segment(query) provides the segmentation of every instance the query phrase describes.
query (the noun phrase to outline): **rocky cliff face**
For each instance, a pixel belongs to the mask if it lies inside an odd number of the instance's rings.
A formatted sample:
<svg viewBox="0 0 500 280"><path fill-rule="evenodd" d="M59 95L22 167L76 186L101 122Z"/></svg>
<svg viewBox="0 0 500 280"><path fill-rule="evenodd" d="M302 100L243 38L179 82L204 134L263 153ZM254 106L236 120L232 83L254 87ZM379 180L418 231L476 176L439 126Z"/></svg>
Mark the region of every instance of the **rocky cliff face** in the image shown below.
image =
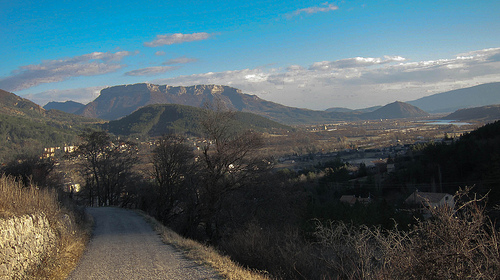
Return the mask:
<svg viewBox="0 0 500 280"><path fill-rule="evenodd" d="M244 94L238 89L226 86L216 85L199 85L186 87L182 86L159 85L149 84L136 84L132 85L125 85L110 87L102 90L100 96L75 113L88 117L112 120L121 118L130 114L136 110L147 105L156 104L177 104L197 107L201 107L207 102L218 100L224 104L227 108L237 111L241 111L254 112L255 102L267 102L257 97L256 96ZM282 106L271 102L268 102L276 106Z"/></svg>
<svg viewBox="0 0 500 280"><path fill-rule="evenodd" d="M186 87L182 86L158 85L142 83L143 84L126 85L116 86L108 88L102 90L100 96L80 110L76 112L87 117L99 118L111 120L118 119L127 115L144 106L152 104L178 104L198 107L202 107L204 103L218 99L230 109L241 111L245 105L243 101L245 95L239 90L231 87L218 85L199 85Z"/></svg>

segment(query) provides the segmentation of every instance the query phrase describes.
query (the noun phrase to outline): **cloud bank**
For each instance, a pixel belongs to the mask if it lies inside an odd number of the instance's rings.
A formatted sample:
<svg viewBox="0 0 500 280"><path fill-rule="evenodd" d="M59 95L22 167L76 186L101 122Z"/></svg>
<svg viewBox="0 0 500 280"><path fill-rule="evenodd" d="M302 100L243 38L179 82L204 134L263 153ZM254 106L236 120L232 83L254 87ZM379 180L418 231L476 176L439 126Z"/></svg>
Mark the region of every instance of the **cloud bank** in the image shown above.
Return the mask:
<svg viewBox="0 0 500 280"><path fill-rule="evenodd" d="M134 70L126 72L124 75L129 76L139 76L156 75L175 70L179 68L180 67L174 66L153 66L155 67L150 67L139 69Z"/></svg>
<svg viewBox="0 0 500 280"><path fill-rule="evenodd" d="M18 69L12 72L10 76L0 80L0 88L9 91L16 91L25 89L36 86L40 84L58 82L66 80L72 77L101 75L115 71L125 66L119 62L126 57L134 54L125 50L113 53L107 52L95 52L75 57L57 60L46 60L39 64L22 66Z"/></svg>
<svg viewBox="0 0 500 280"><path fill-rule="evenodd" d="M307 66L291 65L285 68L259 68L212 72L158 79L150 81L157 84L182 85L187 86L201 84L220 84L236 87L249 94L254 94L264 99L290 106L321 110L331 107L344 107L355 109L387 104L396 101L410 101L429 95L454 89L477 85L477 84L500 81L500 48L491 48L459 54L452 58L423 61L416 61L398 56L368 57L358 57L329 61L314 62ZM50 101L60 101L73 100L86 103L97 96L96 88L63 91L55 90L24 96L42 105ZM86 66L91 63L89 57L101 57L99 63L109 65L109 69L126 54L99 53L66 60L47 62L24 69L34 76L35 69L47 67L43 70L58 74L59 67L53 65L80 65L76 61L81 61ZM131 76L154 75L165 73L179 67L183 64L192 62L197 59L181 57L165 61L162 66L144 68L126 72ZM38 77L31 83L19 77L28 78L27 74L18 74L17 78L28 84L40 82ZM87 71L83 73L101 73L92 67L79 66Z"/></svg>
<svg viewBox="0 0 500 280"><path fill-rule="evenodd" d="M261 68L198 74L165 79L159 79L152 82L162 84L183 85L206 84L221 84L233 86L241 89L246 93L255 94L265 99L296 107L306 107L312 109L322 109L339 106L353 108L360 108L378 105L383 105L397 100L406 101L414 100L428 95L454 89L483 83L500 81L500 48L494 48L459 54L454 58L429 61L412 62L405 58L398 56L387 56L375 58L358 57L332 61L324 61L312 63L308 68L293 64L285 69L274 68L270 69Z"/></svg>

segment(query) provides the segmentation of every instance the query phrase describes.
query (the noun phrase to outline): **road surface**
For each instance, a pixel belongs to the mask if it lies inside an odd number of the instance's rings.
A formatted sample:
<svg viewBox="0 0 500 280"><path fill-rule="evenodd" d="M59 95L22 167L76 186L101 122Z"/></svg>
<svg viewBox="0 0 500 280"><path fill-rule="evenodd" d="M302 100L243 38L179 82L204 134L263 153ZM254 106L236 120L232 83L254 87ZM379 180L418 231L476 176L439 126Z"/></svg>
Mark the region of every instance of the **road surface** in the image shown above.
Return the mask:
<svg viewBox="0 0 500 280"><path fill-rule="evenodd" d="M162 243L160 237L142 217L133 211L121 208L107 207L86 209L94 217L95 227L92 238L80 262L67 279L201 279L220 279L217 274L208 268L193 262L184 258L182 253L169 246Z"/></svg>

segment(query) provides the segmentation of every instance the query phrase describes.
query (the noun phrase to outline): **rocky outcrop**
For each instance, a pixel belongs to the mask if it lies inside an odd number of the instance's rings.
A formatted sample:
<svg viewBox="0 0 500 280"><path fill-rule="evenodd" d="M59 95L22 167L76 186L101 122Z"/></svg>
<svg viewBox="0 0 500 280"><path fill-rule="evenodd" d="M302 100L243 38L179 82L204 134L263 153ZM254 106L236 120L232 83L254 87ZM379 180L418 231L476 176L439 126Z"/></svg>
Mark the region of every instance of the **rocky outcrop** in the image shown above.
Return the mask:
<svg viewBox="0 0 500 280"><path fill-rule="evenodd" d="M26 215L19 217L14 217L6 219L0 219L0 279L22 279L27 272L40 264L45 256L53 249L56 244L57 238L55 233L51 228L47 219L44 215Z"/></svg>

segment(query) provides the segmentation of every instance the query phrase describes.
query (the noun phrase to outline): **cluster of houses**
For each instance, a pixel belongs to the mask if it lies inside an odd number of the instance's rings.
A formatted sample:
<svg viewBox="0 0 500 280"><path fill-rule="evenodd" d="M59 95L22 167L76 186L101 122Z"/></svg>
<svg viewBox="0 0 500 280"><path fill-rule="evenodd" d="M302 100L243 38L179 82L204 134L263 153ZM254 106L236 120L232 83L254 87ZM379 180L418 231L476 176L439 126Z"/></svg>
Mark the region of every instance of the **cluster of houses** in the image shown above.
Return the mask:
<svg viewBox="0 0 500 280"><path fill-rule="evenodd" d="M65 153L71 153L75 151L77 147L78 146L65 146L63 147L54 147L44 148L44 150L42 154L41 159L53 158L56 154L56 152L61 151Z"/></svg>

